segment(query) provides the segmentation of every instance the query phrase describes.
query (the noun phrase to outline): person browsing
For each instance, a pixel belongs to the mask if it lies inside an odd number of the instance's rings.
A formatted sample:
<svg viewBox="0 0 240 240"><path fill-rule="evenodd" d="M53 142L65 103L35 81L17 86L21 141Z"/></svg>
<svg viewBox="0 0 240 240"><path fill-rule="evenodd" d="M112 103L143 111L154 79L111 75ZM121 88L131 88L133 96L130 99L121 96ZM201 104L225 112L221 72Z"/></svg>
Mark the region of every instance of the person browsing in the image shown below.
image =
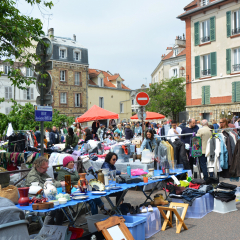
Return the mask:
<svg viewBox="0 0 240 240"><path fill-rule="evenodd" d="M141 146L141 151L145 150L143 149L148 149L152 152L153 152L156 146L156 140L154 138L154 134L152 130L150 129L148 129L145 134L145 138Z"/></svg>
<svg viewBox="0 0 240 240"><path fill-rule="evenodd" d="M174 120L172 123L172 128L169 130L167 135L169 136L173 136L174 137L169 137L167 138L173 142L177 139L181 137L177 136L175 136L181 134L182 130L180 127L177 127L177 124Z"/></svg>

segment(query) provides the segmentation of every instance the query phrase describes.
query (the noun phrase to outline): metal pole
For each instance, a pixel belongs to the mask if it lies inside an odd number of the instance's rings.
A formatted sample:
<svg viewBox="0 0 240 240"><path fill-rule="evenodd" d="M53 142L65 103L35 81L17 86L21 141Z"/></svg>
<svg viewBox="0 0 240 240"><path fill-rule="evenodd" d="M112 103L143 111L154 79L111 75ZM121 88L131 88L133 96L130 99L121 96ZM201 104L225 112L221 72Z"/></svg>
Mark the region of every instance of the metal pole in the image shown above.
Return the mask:
<svg viewBox="0 0 240 240"><path fill-rule="evenodd" d="M143 118L143 108L144 110L143 106L141 106L142 120L142 143L144 139L144 131Z"/></svg>
<svg viewBox="0 0 240 240"><path fill-rule="evenodd" d="M41 121L41 152L40 152L42 157L43 155L44 157L44 147L43 143L44 127L44 123L45 122ZM40 105L42 106L44 105L44 101L43 86L43 77L41 77L41 87L40 100L41 98ZM45 63L46 52L45 54L46 47L44 47L44 61ZM42 75L44 72L44 67L42 64Z"/></svg>

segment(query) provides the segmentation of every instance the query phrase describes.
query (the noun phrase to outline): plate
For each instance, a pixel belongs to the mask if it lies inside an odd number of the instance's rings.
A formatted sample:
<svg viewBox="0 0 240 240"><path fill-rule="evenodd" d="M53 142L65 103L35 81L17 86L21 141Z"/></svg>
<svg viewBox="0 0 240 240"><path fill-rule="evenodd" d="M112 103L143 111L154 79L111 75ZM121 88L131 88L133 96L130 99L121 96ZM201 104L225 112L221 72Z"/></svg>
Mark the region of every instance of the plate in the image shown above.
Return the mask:
<svg viewBox="0 0 240 240"><path fill-rule="evenodd" d="M75 192L77 193L72 193L73 196L81 196L87 194L85 193Z"/></svg>
<svg viewBox="0 0 240 240"><path fill-rule="evenodd" d="M170 175L176 175L178 173L172 172L170 173L168 174Z"/></svg>
<svg viewBox="0 0 240 240"><path fill-rule="evenodd" d="M75 196L73 197L72 198L72 199L77 200L83 200L88 198L90 196Z"/></svg>
<svg viewBox="0 0 240 240"><path fill-rule="evenodd" d="M97 195L102 195L107 193L104 191L93 191L90 193Z"/></svg>
<svg viewBox="0 0 240 240"><path fill-rule="evenodd" d="M111 187L111 189L115 190L123 188L119 186L117 186L119 187L115 186L117 187Z"/></svg>

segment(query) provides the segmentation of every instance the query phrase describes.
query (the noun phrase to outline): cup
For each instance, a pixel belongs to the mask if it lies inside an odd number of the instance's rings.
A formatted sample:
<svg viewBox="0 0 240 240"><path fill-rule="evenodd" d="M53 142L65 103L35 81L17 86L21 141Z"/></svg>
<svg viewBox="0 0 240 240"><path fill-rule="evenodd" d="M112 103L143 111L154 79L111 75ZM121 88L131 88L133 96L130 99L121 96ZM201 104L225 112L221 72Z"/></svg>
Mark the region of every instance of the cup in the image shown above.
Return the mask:
<svg viewBox="0 0 240 240"><path fill-rule="evenodd" d="M116 186L116 170L111 170L113 171L110 171L111 178L114 186Z"/></svg>
<svg viewBox="0 0 240 240"><path fill-rule="evenodd" d="M133 163L133 158L129 158L129 163Z"/></svg>

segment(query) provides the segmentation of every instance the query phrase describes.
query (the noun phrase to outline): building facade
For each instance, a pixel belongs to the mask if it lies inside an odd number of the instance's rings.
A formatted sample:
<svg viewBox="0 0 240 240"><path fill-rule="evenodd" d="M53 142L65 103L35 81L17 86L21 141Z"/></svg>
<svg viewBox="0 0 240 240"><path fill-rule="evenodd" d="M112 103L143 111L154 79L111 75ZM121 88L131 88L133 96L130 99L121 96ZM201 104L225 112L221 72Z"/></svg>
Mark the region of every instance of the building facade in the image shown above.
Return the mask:
<svg viewBox="0 0 240 240"><path fill-rule="evenodd" d="M0 113L2 113L8 115L12 109L11 108L12 104L11 99L15 100L18 104L25 105L26 103L30 103L34 105L36 105L36 97L39 95L36 88L35 84L31 84L30 86L22 85L22 86L27 88L24 90L20 89L14 86L12 86L12 82L9 80L8 76L8 72L9 72L11 68L8 64L3 62L4 61L0 61L0 72L2 72L0 79L0 98L4 98L4 103L3 101L0 105ZM24 66L20 63L15 62L13 66L13 68L17 68L21 70L22 75L26 77L36 77L36 75L33 70L29 68L23 67Z"/></svg>
<svg viewBox="0 0 240 240"><path fill-rule="evenodd" d="M155 83L159 83L165 79L168 79L174 77L185 77L186 61L186 49L185 51L186 44L185 35L181 36L177 36L175 40L175 43L173 47L167 47L166 52L166 53L161 56L161 60L160 62L154 70L151 75L152 81L150 82Z"/></svg>
<svg viewBox="0 0 240 240"><path fill-rule="evenodd" d="M240 108L240 9L240 2L235 0L194 0L184 8L185 12L177 17L186 22L186 74L188 78L186 80L186 108L189 113L189 117L198 119L219 120L224 115L233 114L239 116Z"/></svg>
<svg viewBox="0 0 240 240"><path fill-rule="evenodd" d="M60 111L60 113L70 116L78 117L84 113L88 108L87 96L88 90L87 92L88 84L87 86L88 76L88 49L79 44L76 40L76 36L73 34L73 39L69 38L59 37L54 36L54 29L50 28L48 33L48 37L50 38L53 45L53 54L50 60L53 62L53 68L50 72L52 79L52 84L51 93L53 96L53 101L52 108Z"/></svg>
<svg viewBox="0 0 240 240"><path fill-rule="evenodd" d="M115 113L119 114L119 118L118 122L121 121L129 121L131 114L131 90L123 84L124 79L118 74L113 74L108 71L104 71L96 69L89 69L88 93L88 108L91 108L94 104L100 107Z"/></svg>

